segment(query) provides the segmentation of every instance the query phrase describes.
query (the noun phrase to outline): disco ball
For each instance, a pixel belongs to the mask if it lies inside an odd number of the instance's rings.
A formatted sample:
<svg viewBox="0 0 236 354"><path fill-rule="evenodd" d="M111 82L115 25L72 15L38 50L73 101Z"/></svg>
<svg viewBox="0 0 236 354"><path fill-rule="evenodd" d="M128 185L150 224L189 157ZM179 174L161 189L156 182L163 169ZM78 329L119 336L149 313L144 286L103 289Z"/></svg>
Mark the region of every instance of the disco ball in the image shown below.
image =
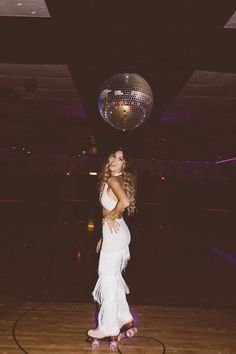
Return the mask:
<svg viewBox="0 0 236 354"><path fill-rule="evenodd" d="M99 110L102 117L108 124L117 129L123 131L135 129L143 123L150 115L153 104L153 96L151 88L145 79L139 75L134 73L120 73L109 78L104 84L101 89L98 101Z"/></svg>

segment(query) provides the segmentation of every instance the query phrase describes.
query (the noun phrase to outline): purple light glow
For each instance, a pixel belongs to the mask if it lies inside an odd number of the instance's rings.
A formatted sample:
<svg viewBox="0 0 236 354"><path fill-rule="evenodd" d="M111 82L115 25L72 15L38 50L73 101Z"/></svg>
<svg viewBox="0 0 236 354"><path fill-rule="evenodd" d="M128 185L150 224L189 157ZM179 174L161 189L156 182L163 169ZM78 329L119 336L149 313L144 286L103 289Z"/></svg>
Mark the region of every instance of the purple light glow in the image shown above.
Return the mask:
<svg viewBox="0 0 236 354"><path fill-rule="evenodd" d="M138 312L136 308L132 307L132 304L131 306L131 310L133 317L135 327L136 326L140 325L139 324L139 319L140 317Z"/></svg>
<svg viewBox="0 0 236 354"><path fill-rule="evenodd" d="M226 253L225 253L218 248L217 247L213 247L213 251L217 254L223 258L229 263L234 266L236 266L236 257L232 255L230 255Z"/></svg>
<svg viewBox="0 0 236 354"><path fill-rule="evenodd" d="M76 118L85 119L87 116L86 112L84 108L81 103L72 104L68 107L65 108L66 113Z"/></svg>
<svg viewBox="0 0 236 354"><path fill-rule="evenodd" d="M159 162L166 162L170 164L173 163L178 163L195 164L210 164L214 165L215 163L215 161L203 160L156 160Z"/></svg>

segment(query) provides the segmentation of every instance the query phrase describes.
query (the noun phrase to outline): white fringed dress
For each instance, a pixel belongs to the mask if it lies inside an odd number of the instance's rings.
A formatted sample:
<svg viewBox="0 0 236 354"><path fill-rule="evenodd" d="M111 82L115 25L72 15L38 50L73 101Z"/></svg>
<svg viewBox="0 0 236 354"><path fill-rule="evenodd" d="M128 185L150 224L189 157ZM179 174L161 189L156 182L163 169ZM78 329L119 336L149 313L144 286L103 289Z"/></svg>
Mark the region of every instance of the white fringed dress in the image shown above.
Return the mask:
<svg viewBox="0 0 236 354"><path fill-rule="evenodd" d="M114 336L118 334L122 325L133 320L125 295L129 293L129 289L122 276L122 272L125 268L130 257L129 247L130 239L130 232L123 218L117 219L116 220L119 224L119 231L111 233L106 222L103 222L103 240L100 254L98 272L99 277L92 294L95 301L97 301L100 305L100 309L98 317L98 330L105 336ZM115 207L117 202L109 196L107 192L108 186L106 183L101 198L102 205L107 209L111 211Z"/></svg>

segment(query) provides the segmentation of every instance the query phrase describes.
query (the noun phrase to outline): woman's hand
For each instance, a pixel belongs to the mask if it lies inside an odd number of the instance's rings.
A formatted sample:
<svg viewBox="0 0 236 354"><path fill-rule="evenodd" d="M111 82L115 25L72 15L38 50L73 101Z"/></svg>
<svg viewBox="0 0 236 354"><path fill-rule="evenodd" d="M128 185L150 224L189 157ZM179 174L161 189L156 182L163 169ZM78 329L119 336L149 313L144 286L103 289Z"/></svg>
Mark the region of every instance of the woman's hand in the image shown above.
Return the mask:
<svg viewBox="0 0 236 354"><path fill-rule="evenodd" d="M116 234L119 230L120 226L118 222L115 220L117 219L113 220L111 218L107 217L105 217L105 221L108 225L109 229L111 233L115 232Z"/></svg>
<svg viewBox="0 0 236 354"><path fill-rule="evenodd" d="M96 253L99 253L101 247L102 239L101 237L97 243L96 248Z"/></svg>

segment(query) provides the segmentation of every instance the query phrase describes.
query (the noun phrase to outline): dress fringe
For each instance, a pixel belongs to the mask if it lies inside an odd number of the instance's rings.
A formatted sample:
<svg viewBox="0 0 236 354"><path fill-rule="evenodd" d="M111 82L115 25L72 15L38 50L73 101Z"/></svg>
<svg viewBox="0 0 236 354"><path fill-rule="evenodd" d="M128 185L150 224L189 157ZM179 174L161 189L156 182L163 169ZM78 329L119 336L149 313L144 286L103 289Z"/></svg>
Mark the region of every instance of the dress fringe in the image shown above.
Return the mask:
<svg viewBox="0 0 236 354"><path fill-rule="evenodd" d="M112 291L113 293L118 291L122 289L127 294L129 294L129 289L121 273L123 271L124 271L130 258L129 246L127 246L124 250L116 252L107 253L107 252L100 255L99 270L99 277L96 284L92 294L94 301L98 302L100 305L103 303L104 297ZM116 267L111 268L111 262L116 264Z"/></svg>
<svg viewBox="0 0 236 354"><path fill-rule="evenodd" d="M104 298L109 291L108 287L107 282L109 282L109 286L112 291L116 293L117 293L117 289L123 289L126 294L129 294L129 289L124 279L121 274L117 274L115 277L115 275L111 276L107 275L100 275L98 279L92 294L94 301L98 302L101 306L103 304Z"/></svg>

